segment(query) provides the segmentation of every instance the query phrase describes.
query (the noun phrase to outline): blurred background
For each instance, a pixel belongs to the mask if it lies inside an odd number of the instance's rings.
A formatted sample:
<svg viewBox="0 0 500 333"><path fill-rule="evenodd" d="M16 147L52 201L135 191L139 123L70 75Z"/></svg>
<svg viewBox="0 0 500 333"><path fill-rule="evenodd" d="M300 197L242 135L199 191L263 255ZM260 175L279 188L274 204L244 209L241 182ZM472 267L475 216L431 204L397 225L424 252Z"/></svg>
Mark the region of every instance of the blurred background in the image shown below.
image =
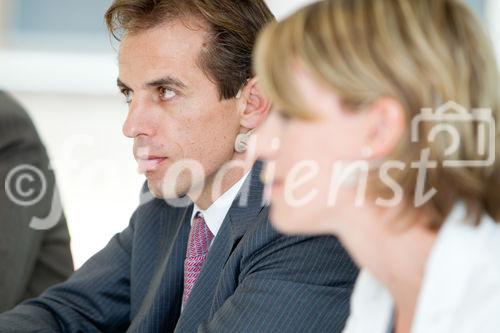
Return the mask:
<svg viewBox="0 0 500 333"><path fill-rule="evenodd" d="M0 89L7 90L20 100L31 115L48 150L58 181L72 239L72 247L75 263L77 268L93 254L103 247L113 235L127 226L130 216L138 204L139 190L145 179L136 173L136 164L132 155L132 142L121 134L121 126L127 114L127 107L116 88L117 68L117 45L107 35L102 16L112 0L0 0ZM468 2L481 17L493 40L500 60L500 0L469 0ZM313 1L309 0L268 0L269 5L279 19L284 17L299 7Z"/></svg>

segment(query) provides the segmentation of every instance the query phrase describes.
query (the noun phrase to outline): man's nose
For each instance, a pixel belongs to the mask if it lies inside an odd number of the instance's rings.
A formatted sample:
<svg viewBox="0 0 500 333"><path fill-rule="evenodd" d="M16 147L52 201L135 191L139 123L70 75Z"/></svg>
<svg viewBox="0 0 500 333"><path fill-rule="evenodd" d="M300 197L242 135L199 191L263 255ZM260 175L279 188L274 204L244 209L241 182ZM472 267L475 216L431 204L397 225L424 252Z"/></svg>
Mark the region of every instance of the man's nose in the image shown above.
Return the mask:
<svg viewBox="0 0 500 333"><path fill-rule="evenodd" d="M135 138L141 135L150 136L154 136L156 128L158 122L155 118L155 113L153 107L150 102L148 102L146 98L136 98L136 96L129 106L129 111L126 119L123 125L122 131L125 136L129 138Z"/></svg>

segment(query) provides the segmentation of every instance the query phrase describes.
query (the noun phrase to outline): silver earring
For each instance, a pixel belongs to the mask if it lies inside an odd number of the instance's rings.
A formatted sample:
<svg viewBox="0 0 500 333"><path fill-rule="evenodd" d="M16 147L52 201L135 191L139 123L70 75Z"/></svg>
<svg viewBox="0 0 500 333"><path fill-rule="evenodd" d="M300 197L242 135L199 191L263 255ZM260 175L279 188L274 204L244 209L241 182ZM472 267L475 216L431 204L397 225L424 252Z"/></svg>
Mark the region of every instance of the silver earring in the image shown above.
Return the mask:
<svg viewBox="0 0 500 333"><path fill-rule="evenodd" d="M248 143L252 134L255 130L250 130L249 132L245 133L241 133L237 135L234 148L236 152L240 153L244 153L247 149Z"/></svg>

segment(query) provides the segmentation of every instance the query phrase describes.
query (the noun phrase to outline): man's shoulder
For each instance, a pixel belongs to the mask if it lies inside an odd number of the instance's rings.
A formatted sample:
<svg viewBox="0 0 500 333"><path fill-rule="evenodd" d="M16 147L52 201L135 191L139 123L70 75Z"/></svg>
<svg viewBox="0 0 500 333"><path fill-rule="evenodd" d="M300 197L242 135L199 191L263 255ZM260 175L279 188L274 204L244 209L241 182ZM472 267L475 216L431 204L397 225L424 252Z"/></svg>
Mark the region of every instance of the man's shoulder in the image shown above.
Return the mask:
<svg viewBox="0 0 500 333"><path fill-rule="evenodd" d="M18 102L10 95L7 92L0 90L0 121L2 122L9 121L13 121L21 123L26 123L31 124L30 118L22 105Z"/></svg>
<svg viewBox="0 0 500 333"><path fill-rule="evenodd" d="M25 110L17 101L4 91L0 91L0 149L5 149L15 147L19 147L21 150L23 146L40 145L40 140L31 119Z"/></svg>
<svg viewBox="0 0 500 333"><path fill-rule="evenodd" d="M332 236L292 235L284 234L275 229L269 217L269 207L267 206L262 208L254 224L245 234L242 239L242 249L248 256L253 258L286 252L294 258L314 259L320 261L324 258L326 262L335 261L340 265L344 265L349 266L350 271L357 272L357 269L343 246L337 237Z"/></svg>

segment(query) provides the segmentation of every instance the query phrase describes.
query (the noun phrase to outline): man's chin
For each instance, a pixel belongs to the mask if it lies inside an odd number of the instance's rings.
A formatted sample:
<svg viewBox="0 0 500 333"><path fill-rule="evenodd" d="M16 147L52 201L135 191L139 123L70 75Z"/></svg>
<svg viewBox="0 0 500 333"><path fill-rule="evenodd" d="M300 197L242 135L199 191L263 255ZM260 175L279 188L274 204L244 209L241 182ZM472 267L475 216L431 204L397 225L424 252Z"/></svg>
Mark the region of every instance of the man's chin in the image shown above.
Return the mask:
<svg viewBox="0 0 500 333"><path fill-rule="evenodd" d="M156 189L155 188L151 188L151 186L149 186L149 189L151 193L155 198L160 199L164 199L164 197L162 193Z"/></svg>
<svg viewBox="0 0 500 333"><path fill-rule="evenodd" d="M175 189L175 193L169 192L171 193L166 193L166 192L162 186L162 184L163 183L148 179L147 181L149 190L153 196L159 199L167 200L171 200L185 197L186 193L185 192L178 189Z"/></svg>

